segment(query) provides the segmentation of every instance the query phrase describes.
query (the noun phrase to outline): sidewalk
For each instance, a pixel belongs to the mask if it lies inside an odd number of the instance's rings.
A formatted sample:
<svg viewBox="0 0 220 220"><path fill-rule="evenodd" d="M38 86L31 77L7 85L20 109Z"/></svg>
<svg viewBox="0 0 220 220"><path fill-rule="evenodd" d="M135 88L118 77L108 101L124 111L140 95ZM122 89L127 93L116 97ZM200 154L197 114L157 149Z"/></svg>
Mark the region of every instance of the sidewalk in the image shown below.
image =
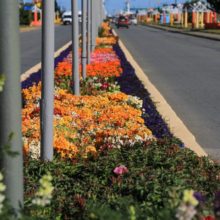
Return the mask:
<svg viewBox="0 0 220 220"><path fill-rule="evenodd" d="M164 26L157 25L153 24L143 24L146 26L159 29L162 30L175 33L179 33L192 36L197 37L208 39L219 41L220 41L220 35L218 34L207 33L198 31L194 30L196 31L188 30L180 29Z"/></svg>
<svg viewBox="0 0 220 220"><path fill-rule="evenodd" d="M38 27L24 26L20 26L20 32L27 32L40 29L42 27Z"/></svg>

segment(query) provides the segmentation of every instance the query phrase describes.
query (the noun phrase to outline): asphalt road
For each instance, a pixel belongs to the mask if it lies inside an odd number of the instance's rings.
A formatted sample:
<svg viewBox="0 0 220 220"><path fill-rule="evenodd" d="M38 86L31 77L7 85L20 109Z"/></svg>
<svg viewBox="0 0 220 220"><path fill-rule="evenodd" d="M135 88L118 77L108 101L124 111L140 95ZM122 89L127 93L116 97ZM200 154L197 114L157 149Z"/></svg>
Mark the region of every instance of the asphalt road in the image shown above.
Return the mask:
<svg viewBox="0 0 220 220"><path fill-rule="evenodd" d="M160 30L142 26L133 26L129 29L122 29L116 30L121 39L152 82L165 98L192 133L194 134L198 142L210 156L214 159L220 160L220 42L188 36L176 33L172 33Z"/></svg>
<svg viewBox="0 0 220 220"><path fill-rule="evenodd" d="M34 30L27 32L21 32L20 34L21 48L21 73L23 73L41 61L41 29L37 29L39 30ZM57 50L71 40L71 25L67 26L56 26L55 31L55 50Z"/></svg>

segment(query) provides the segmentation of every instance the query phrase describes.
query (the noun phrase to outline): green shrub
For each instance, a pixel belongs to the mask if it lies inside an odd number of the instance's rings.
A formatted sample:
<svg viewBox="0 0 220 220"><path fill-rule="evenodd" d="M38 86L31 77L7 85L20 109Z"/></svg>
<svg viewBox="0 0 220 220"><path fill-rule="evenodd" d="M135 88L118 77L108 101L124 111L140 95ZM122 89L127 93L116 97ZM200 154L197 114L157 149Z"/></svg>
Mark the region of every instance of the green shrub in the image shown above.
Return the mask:
<svg viewBox="0 0 220 220"><path fill-rule="evenodd" d="M98 33L98 37L105 37L104 32L105 32L104 28L100 27L99 26Z"/></svg>
<svg viewBox="0 0 220 220"><path fill-rule="evenodd" d="M201 158L196 155L191 150L179 148L175 139L169 140L163 139L156 142L147 142L143 145L137 144L134 146L125 146L120 149L104 150L104 146L100 151L100 155L95 158L91 157L86 159L80 158L73 161L58 158L51 162L46 163L39 161L28 159L25 164L25 189L26 201L36 191L36 183L43 174L50 172L53 177L53 184L55 188L51 206L50 207L50 212L45 215L45 219L56 218L53 216L59 216L64 219L131 219L130 209L133 207L136 219L175 219L175 210L180 203L182 192L186 189L193 189L201 193L206 197L206 201L203 205L202 212L207 210L211 213L213 195L219 188L220 184L218 179L219 177L220 166L212 162L207 158ZM123 175L117 175L113 173L114 168L122 164L127 167L129 172Z"/></svg>
<svg viewBox="0 0 220 220"><path fill-rule="evenodd" d="M30 25L32 20L32 13L31 11L27 11L22 8L24 7L20 8L20 25Z"/></svg>

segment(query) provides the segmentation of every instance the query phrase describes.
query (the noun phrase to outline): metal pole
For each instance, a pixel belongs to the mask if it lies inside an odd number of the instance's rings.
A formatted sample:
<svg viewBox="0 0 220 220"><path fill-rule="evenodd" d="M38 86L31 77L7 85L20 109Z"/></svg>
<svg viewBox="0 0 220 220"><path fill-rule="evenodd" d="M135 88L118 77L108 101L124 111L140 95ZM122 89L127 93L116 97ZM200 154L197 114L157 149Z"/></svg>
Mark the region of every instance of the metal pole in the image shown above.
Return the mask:
<svg viewBox="0 0 220 220"><path fill-rule="evenodd" d="M82 66L82 75L84 80L86 77L86 72L87 56L87 35L86 37L87 30L86 26L87 20L87 0L82 0L82 60L81 58Z"/></svg>
<svg viewBox="0 0 220 220"><path fill-rule="evenodd" d="M87 64L91 63L90 62L90 58L91 54L90 55L91 47L91 39L90 41L91 37L91 0L87 0Z"/></svg>
<svg viewBox="0 0 220 220"><path fill-rule="evenodd" d="M98 6L97 4L98 10L98 17L97 28L99 32L99 28L101 23L101 9L100 11L101 5L101 0L97 0L98 2L97 1Z"/></svg>
<svg viewBox="0 0 220 220"><path fill-rule="evenodd" d="M97 22L97 1L93 0L91 2L91 23L92 21L91 30L91 50L93 51L95 48L96 44L97 24L96 26Z"/></svg>
<svg viewBox="0 0 220 220"><path fill-rule="evenodd" d="M75 95L80 95L80 87L79 68L79 30L78 11L78 0L72 0L72 5L71 3L72 9L72 75L73 87L72 89Z"/></svg>
<svg viewBox="0 0 220 220"><path fill-rule="evenodd" d="M96 37L98 37L100 22L100 18L101 20L100 15L100 0L97 0L97 6L96 4L97 8L97 13L96 20L97 18L96 29L97 29L96 33Z"/></svg>
<svg viewBox="0 0 220 220"><path fill-rule="evenodd" d="M101 7L102 13L102 20L106 19L105 18L105 14L104 10L105 6L105 1L103 0L102 3L102 9Z"/></svg>
<svg viewBox="0 0 220 220"><path fill-rule="evenodd" d="M101 0L100 0L100 25L102 23L103 19L103 12L102 14L103 10L102 12L103 1Z"/></svg>
<svg viewBox="0 0 220 220"><path fill-rule="evenodd" d="M42 32L42 88L41 111L41 159L45 161L51 161L53 158L53 126L54 92L54 18L55 14L54 9L55 8L54 1L48 0L44 0L43 3Z"/></svg>
<svg viewBox="0 0 220 220"><path fill-rule="evenodd" d="M22 145L21 122L21 95L20 72L20 50L19 27L19 8L18 1L12 0L1 0L0 5L0 73L4 75L6 80L3 90L0 94L0 124L1 122L0 131L0 167L3 171L4 175L4 179L6 186L6 196L15 212L18 214L20 209L23 205L23 156ZM12 152L16 152L19 154L13 157L7 154L3 149L7 144ZM11 133L11 139L9 137Z"/></svg>

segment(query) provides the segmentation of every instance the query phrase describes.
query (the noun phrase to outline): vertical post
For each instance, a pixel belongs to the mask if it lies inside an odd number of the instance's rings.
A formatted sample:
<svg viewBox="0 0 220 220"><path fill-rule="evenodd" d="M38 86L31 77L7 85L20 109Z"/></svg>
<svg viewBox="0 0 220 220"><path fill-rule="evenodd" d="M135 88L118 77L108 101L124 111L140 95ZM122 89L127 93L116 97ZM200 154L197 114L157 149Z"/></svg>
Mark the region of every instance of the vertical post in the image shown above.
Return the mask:
<svg viewBox="0 0 220 220"><path fill-rule="evenodd" d="M171 11L170 16L170 25L173 26L173 19L174 21L173 17L173 13Z"/></svg>
<svg viewBox="0 0 220 220"><path fill-rule="evenodd" d="M96 0L97 2L97 30L99 29L100 19L101 21L100 8L100 0Z"/></svg>
<svg viewBox="0 0 220 220"><path fill-rule="evenodd" d="M187 28L188 28L188 12L186 7L184 14L184 27Z"/></svg>
<svg viewBox="0 0 220 220"><path fill-rule="evenodd" d="M99 3L100 5L100 0L96 0L96 37L98 37L99 26L100 22L100 8Z"/></svg>
<svg viewBox="0 0 220 220"><path fill-rule="evenodd" d="M96 45L96 41L97 27L97 10L96 12L97 8L97 1L91 0L91 23L92 21L91 30L91 50L93 51Z"/></svg>
<svg viewBox="0 0 220 220"><path fill-rule="evenodd" d="M181 25L183 28L184 24L184 14L182 10L181 15Z"/></svg>
<svg viewBox="0 0 220 220"><path fill-rule="evenodd" d="M106 19L105 8L105 0L102 0L102 18L103 20Z"/></svg>
<svg viewBox="0 0 220 220"><path fill-rule="evenodd" d="M12 0L0 0L0 30L1 28L0 37L0 73L4 75L6 79L3 91L0 94L0 120L1 124L0 129L0 147L1 151L0 156L0 167L3 171L4 175L4 180L7 187L6 190L6 196L15 212L19 214L19 210L23 205L23 156L22 145L21 122L21 95L20 72L20 50L19 27L19 11L18 1ZM8 143L11 151L19 153L14 157L9 156L3 149ZM13 134L10 140L9 139L9 134Z"/></svg>
<svg viewBox="0 0 220 220"><path fill-rule="evenodd" d="M54 105L53 107L54 97L54 18L55 14L54 9L55 8L54 1L49 0L45 0L41 3L43 3L42 12L43 12L42 17L43 26L42 27L42 87L41 92L42 90L41 109L41 159L45 161L51 161L53 158L53 113Z"/></svg>
<svg viewBox="0 0 220 220"><path fill-rule="evenodd" d="M82 55L81 59L82 63L82 75L84 80L86 77L86 72L87 56L87 38L86 34L87 30L86 26L87 20L87 0L82 0Z"/></svg>
<svg viewBox="0 0 220 220"><path fill-rule="evenodd" d="M210 14L209 16L210 12L208 10L206 13L206 23L210 23Z"/></svg>
<svg viewBox="0 0 220 220"><path fill-rule="evenodd" d="M215 12L213 12L214 23L217 23L217 13Z"/></svg>
<svg viewBox="0 0 220 220"><path fill-rule="evenodd" d="M196 25L196 12L194 11L192 11L192 28L194 29Z"/></svg>
<svg viewBox="0 0 220 220"><path fill-rule="evenodd" d="M104 18L103 17L103 9L102 11L103 6L103 2L104 1L100 0L99 6L100 10L99 14L100 12L100 24L101 24Z"/></svg>
<svg viewBox="0 0 220 220"><path fill-rule="evenodd" d="M198 30L199 26L199 12L196 12L196 27Z"/></svg>
<svg viewBox="0 0 220 220"><path fill-rule="evenodd" d="M37 25L38 19L38 15L37 6L35 3L34 8L35 8L34 11L34 25Z"/></svg>
<svg viewBox="0 0 220 220"><path fill-rule="evenodd" d="M91 39L90 41L91 37L91 0L87 0L87 64L91 63L90 62L90 58L91 44Z"/></svg>
<svg viewBox="0 0 220 220"><path fill-rule="evenodd" d="M211 10L209 14L210 23L213 23L213 12Z"/></svg>
<svg viewBox="0 0 220 220"><path fill-rule="evenodd" d="M201 15L201 28L204 28L204 12L202 10Z"/></svg>
<svg viewBox="0 0 220 220"><path fill-rule="evenodd" d="M166 24L166 14L164 10L163 13L163 24Z"/></svg>
<svg viewBox="0 0 220 220"><path fill-rule="evenodd" d="M72 9L72 54L72 74L73 88L72 88L75 95L80 95L80 85L79 66L79 29L78 10L78 0L72 0L72 5L71 3Z"/></svg>

